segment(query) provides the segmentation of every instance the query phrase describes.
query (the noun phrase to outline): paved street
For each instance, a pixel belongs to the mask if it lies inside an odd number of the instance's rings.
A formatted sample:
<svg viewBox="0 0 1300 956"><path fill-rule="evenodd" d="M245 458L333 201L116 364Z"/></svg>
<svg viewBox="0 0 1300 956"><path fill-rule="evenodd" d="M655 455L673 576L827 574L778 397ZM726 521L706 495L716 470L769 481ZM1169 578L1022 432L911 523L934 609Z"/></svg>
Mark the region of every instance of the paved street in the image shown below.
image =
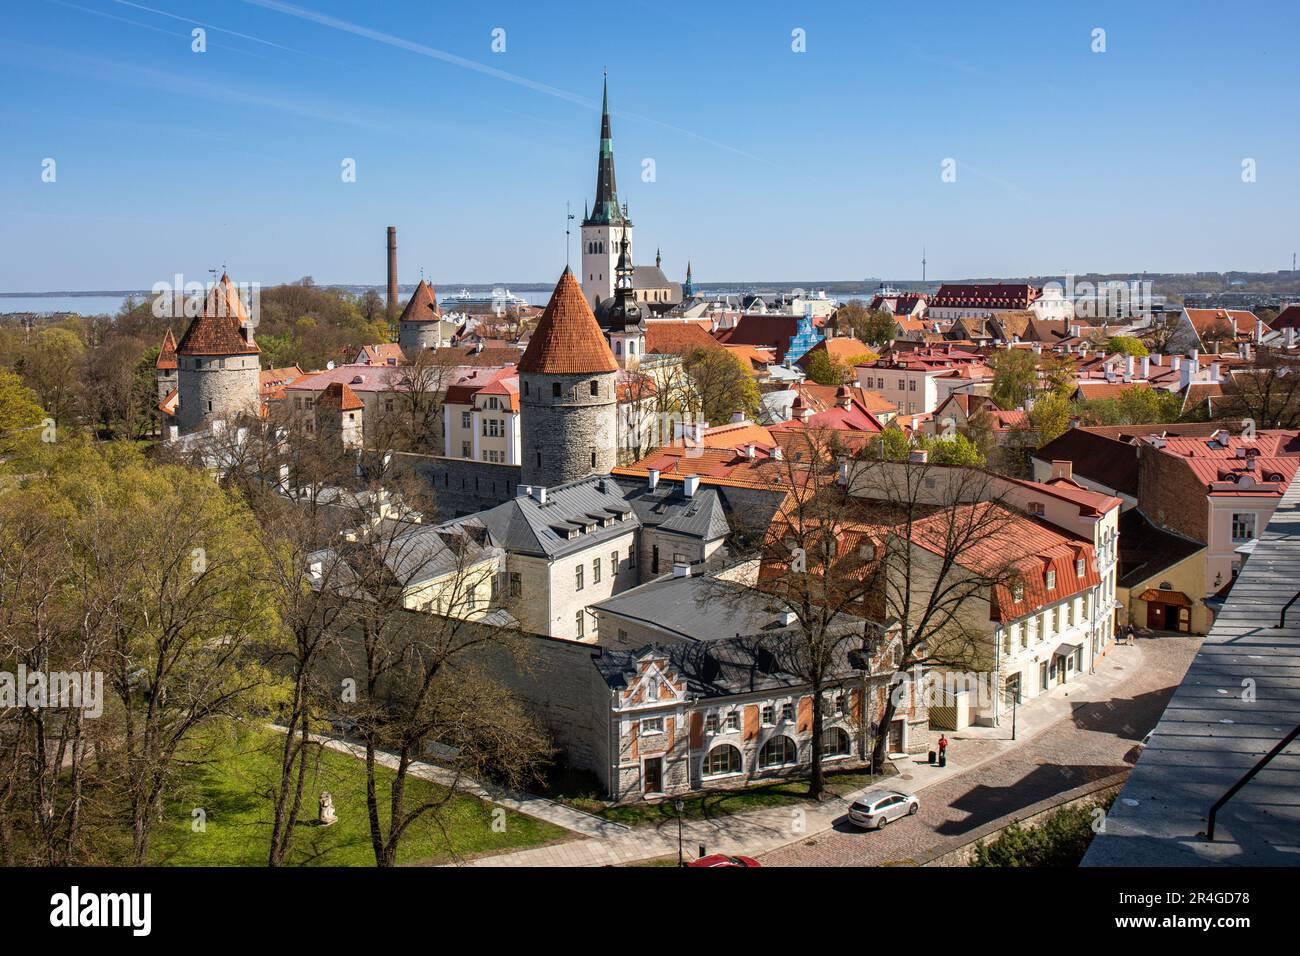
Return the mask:
<svg viewBox="0 0 1300 956"><path fill-rule="evenodd" d="M932 769L919 760L910 769L900 763L902 788L920 791L921 811L914 817L894 823L882 832L863 833L840 819L830 829L758 857L764 865L801 866L872 865L913 859L960 846L977 827L1005 817L1013 817L1026 807L1051 796L1131 768L1139 740L1155 725L1200 643L1201 638L1164 635L1138 639L1136 648L1114 647L1098 668L1103 680L1114 680L1106 701L1073 701L1058 699L1039 703L1062 712L1059 719L1034 731L1031 737L1013 746L990 735L1009 736L1009 726L992 730L972 729L970 737L958 734L949 751L951 761L947 770ZM949 779L930 782L927 778L955 772ZM962 765L980 764L962 772Z"/></svg>

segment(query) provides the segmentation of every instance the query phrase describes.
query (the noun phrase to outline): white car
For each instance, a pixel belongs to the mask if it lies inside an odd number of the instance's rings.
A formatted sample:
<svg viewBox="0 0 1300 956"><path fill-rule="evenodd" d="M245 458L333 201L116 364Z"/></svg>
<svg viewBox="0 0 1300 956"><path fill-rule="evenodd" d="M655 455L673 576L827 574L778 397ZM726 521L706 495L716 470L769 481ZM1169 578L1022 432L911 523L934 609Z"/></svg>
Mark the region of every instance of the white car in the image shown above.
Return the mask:
<svg viewBox="0 0 1300 956"><path fill-rule="evenodd" d="M882 829L890 822L901 817L913 815L919 810L919 802L917 796L896 791L876 790L867 793L851 805L848 815L849 821L864 829Z"/></svg>

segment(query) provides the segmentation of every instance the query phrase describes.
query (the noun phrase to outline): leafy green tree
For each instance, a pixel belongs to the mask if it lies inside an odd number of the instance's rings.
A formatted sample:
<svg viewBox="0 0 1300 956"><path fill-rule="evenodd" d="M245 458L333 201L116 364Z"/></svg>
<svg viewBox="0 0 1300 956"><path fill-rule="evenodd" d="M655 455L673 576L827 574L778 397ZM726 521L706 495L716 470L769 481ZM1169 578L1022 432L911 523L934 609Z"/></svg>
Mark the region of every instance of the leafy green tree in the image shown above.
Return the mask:
<svg viewBox="0 0 1300 956"><path fill-rule="evenodd" d="M1154 423L1165 423L1177 421L1181 417L1182 399L1178 393L1143 387L1134 386L1123 390L1114 398L1092 400L1079 405L1078 411L1080 418L1091 424L1108 425Z"/></svg>
<svg viewBox="0 0 1300 956"><path fill-rule="evenodd" d="M37 393L41 403L59 427L71 422L80 393L85 363L85 347L77 334L69 329L57 326L44 329L36 337L23 354L23 376L29 387Z"/></svg>
<svg viewBox="0 0 1300 956"><path fill-rule="evenodd" d="M986 461L985 456L971 439L959 433L949 436L932 436L917 434L910 437L899 428L888 427L870 442L864 458L906 461L912 451L925 450L930 463L942 465L961 465L973 467L985 467Z"/></svg>
<svg viewBox="0 0 1300 956"><path fill-rule="evenodd" d="M1148 347L1139 338L1132 336L1118 335L1110 338L1106 345L1107 351L1128 356L1142 357L1149 355Z"/></svg>
<svg viewBox="0 0 1300 956"><path fill-rule="evenodd" d="M124 442L93 443L77 432L57 442L33 444L20 479L6 486L0 505L0 659L33 667L102 673L105 692L100 719L82 721L80 708L53 727L41 711L24 713L0 735L0 765L31 770L1 782L0 806L7 800L24 809L25 826L46 848L47 862L77 862L96 851L94 841L81 839L88 794L100 805L121 806L114 818L127 830L131 861L145 864L168 789L200 730L233 718L267 713L276 683L248 652L251 646L267 647L279 640L262 549L246 507L203 472L149 461Z"/></svg>
<svg viewBox="0 0 1300 956"><path fill-rule="evenodd" d="M1070 421L1074 414L1074 408L1068 399L1058 393L1049 393L1036 400L1027 415L1028 426L1035 435L1035 445L1040 448L1069 429Z"/></svg>
<svg viewBox="0 0 1300 956"><path fill-rule="evenodd" d="M974 467L985 467L986 458L977 445L971 438L959 433L948 437L931 437L925 436L922 445L928 452L929 462L945 465L960 465Z"/></svg>
<svg viewBox="0 0 1300 956"><path fill-rule="evenodd" d="M1019 407L1037 390L1038 384L1037 356L1032 350L1011 348L997 351L989 362L994 374L992 397L1001 408L1010 410Z"/></svg>
<svg viewBox="0 0 1300 956"><path fill-rule="evenodd" d="M14 430L27 428L38 425L45 418L45 413L35 392L24 385L19 376L11 371L0 369L0 435Z"/></svg>
<svg viewBox="0 0 1300 956"><path fill-rule="evenodd" d="M693 386L693 393L697 411L710 423L727 423L736 411L750 418L757 417L760 400L758 388L748 369L727 349L702 347L687 355L683 364Z"/></svg>
<svg viewBox="0 0 1300 956"><path fill-rule="evenodd" d="M808 377L817 384L828 386L837 386L844 383L846 379L846 367L835 361L824 348L814 351L809 359L806 371Z"/></svg>

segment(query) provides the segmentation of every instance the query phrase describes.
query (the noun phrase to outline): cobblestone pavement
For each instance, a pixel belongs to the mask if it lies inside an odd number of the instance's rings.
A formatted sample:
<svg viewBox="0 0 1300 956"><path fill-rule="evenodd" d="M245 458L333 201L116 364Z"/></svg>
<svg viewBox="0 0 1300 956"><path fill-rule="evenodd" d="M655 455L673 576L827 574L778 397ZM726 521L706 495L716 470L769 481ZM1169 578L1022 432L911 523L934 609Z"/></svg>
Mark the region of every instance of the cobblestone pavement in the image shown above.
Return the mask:
<svg viewBox="0 0 1300 956"><path fill-rule="evenodd" d="M1051 796L1131 768L1142 737L1154 727L1199 646L1202 638L1179 635L1159 635L1140 639L1136 648L1115 647L1104 662L1115 682L1105 701L1051 702L1067 714L1036 732L1032 737L991 756L980 752L994 743L987 736L953 741L947 771L899 763L901 788L917 790L908 780L960 769L960 762L985 761L948 779L925 784L920 791L921 811L915 816L898 821L879 832L863 832L839 818L830 829L757 857L766 866L855 866L907 862L968 843L970 831L995 820L1014 818L1022 809Z"/></svg>

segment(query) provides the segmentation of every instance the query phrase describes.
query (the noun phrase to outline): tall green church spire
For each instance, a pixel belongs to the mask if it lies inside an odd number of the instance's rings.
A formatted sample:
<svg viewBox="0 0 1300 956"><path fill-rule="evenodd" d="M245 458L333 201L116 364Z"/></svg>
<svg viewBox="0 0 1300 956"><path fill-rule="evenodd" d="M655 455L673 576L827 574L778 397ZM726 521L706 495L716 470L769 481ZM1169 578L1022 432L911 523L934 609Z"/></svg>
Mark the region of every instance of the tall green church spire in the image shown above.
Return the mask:
<svg viewBox="0 0 1300 956"><path fill-rule="evenodd" d="M584 225L626 225L627 220L618 202L613 152L611 125L608 102L608 85L606 76L604 84L601 127L595 200L589 215L584 221Z"/></svg>

